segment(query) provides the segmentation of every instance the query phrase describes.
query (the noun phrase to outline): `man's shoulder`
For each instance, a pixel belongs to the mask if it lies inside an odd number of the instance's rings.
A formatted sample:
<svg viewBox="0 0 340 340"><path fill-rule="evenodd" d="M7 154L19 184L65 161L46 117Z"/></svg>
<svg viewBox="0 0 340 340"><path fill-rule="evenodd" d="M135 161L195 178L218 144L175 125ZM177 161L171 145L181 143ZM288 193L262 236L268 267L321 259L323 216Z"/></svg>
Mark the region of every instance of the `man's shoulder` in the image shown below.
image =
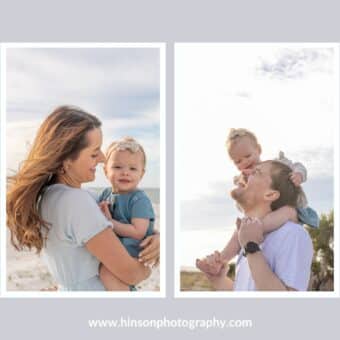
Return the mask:
<svg viewBox="0 0 340 340"><path fill-rule="evenodd" d="M281 227L274 231L270 233L267 237L268 241L274 239L284 240L291 239L300 239L311 240L310 236L306 229L301 225L291 221L287 221L289 222L284 223Z"/></svg>

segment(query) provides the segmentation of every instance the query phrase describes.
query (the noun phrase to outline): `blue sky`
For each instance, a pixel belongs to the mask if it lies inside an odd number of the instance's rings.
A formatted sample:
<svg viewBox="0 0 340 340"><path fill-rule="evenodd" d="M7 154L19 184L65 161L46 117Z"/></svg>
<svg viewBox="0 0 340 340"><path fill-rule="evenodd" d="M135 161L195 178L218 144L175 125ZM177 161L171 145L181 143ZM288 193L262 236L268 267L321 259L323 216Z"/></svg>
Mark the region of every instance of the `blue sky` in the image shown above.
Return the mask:
<svg viewBox="0 0 340 340"><path fill-rule="evenodd" d="M104 139L103 148L109 145L111 141L127 135L134 137L145 147L147 155L147 171L141 184L145 187L159 187L159 178L160 156L159 152L160 116L160 59L159 48L123 48L45 48L25 49L19 48L7 49L7 164L8 169L17 169L19 163L24 157L38 127L46 116L57 106L65 104L75 105L98 116L102 120ZM105 186L107 183L102 171L97 171L97 180L89 185L94 186Z"/></svg>

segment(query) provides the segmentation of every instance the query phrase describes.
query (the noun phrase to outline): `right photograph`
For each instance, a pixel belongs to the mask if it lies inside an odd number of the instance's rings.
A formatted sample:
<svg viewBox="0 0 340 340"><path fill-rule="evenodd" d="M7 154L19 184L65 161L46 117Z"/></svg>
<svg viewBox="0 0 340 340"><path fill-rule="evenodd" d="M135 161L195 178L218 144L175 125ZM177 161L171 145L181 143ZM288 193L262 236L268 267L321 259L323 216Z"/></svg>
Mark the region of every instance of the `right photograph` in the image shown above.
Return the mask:
<svg viewBox="0 0 340 340"><path fill-rule="evenodd" d="M335 296L338 290L338 191L333 189L338 187L339 123L338 46L333 44L175 44L175 166L176 184L175 188L176 208L176 295L184 296L212 296L210 292L234 291L240 295L269 296L268 292L282 296Z"/></svg>

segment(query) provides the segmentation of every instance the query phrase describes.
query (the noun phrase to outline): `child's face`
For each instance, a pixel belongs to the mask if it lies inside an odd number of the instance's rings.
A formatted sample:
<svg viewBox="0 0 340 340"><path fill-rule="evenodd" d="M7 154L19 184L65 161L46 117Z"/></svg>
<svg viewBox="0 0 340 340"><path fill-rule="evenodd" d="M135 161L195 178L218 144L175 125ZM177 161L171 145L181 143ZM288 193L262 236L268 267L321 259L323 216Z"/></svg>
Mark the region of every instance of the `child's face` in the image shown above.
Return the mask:
<svg viewBox="0 0 340 340"><path fill-rule="evenodd" d="M140 151L133 153L128 150L122 151L113 151L105 166L105 173L111 184L115 192L120 193L127 193L132 191L136 189L138 184L142 178L144 174L144 164L143 155Z"/></svg>
<svg viewBox="0 0 340 340"><path fill-rule="evenodd" d="M239 138L239 140L235 141L229 149L229 154L235 165L240 171L248 170L252 169L260 162L260 158L261 150L260 146L253 141L253 140L246 136Z"/></svg>

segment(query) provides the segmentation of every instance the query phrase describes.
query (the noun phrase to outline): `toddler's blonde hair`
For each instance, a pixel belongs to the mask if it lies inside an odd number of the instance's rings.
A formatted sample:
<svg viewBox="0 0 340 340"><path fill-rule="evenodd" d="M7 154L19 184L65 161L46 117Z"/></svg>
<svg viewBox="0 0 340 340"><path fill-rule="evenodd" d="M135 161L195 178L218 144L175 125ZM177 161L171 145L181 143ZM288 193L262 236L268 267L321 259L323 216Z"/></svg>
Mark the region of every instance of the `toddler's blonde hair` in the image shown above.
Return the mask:
<svg viewBox="0 0 340 340"><path fill-rule="evenodd" d="M106 162L114 151L124 151L128 150L132 153L136 153L140 151L142 153L143 159L144 168L145 168L146 162L146 156L145 152L143 148L134 138L130 137L123 137L122 139L112 142L107 149L105 154L106 160Z"/></svg>
<svg viewBox="0 0 340 340"><path fill-rule="evenodd" d="M233 144L241 138L243 137L247 137L251 139L254 143L255 145L259 145L257 138L255 135L255 134L248 130L243 128L231 128L228 135L226 142L226 146L228 150L229 151Z"/></svg>

